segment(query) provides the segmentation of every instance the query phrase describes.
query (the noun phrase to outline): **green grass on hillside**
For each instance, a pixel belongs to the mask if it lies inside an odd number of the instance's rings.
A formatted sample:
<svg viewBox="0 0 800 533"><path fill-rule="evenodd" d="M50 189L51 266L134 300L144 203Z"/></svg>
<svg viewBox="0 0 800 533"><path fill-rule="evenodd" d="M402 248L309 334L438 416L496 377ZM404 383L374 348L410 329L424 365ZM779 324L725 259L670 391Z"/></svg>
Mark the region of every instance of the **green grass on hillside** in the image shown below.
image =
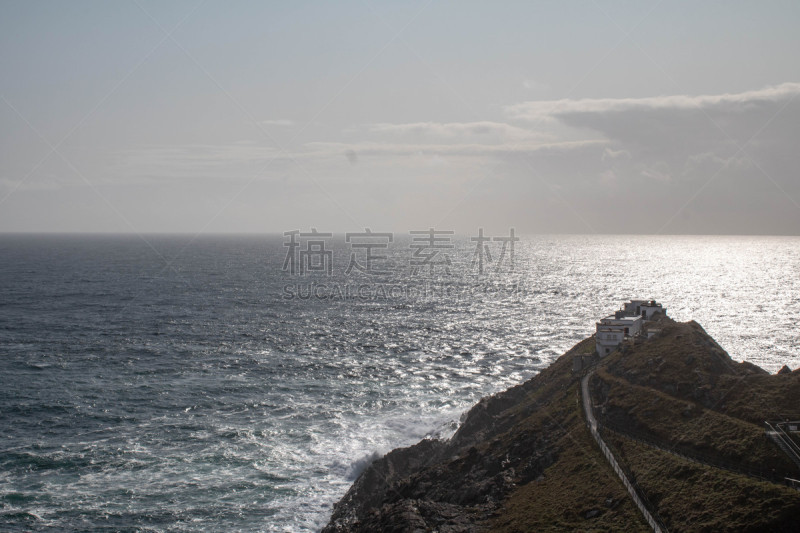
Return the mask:
<svg viewBox="0 0 800 533"><path fill-rule="evenodd" d="M670 531L725 532L796 531L800 518L800 493L794 489L757 480L683 459L620 436L609 439L617 457L635 474L637 481Z"/></svg>

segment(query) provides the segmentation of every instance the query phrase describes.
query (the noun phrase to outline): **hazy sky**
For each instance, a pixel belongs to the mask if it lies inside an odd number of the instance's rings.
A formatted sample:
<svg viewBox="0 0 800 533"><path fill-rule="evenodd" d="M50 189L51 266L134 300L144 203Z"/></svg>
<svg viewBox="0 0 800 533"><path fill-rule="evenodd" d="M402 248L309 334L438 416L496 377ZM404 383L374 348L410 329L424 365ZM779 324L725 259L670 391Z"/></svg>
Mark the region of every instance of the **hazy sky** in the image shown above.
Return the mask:
<svg viewBox="0 0 800 533"><path fill-rule="evenodd" d="M496 233L516 226L518 233L667 233L800 234L800 2L603 2L308 2L4 1L0 11L0 231L229 232L283 232L291 229L405 231L431 227L473 234L479 226Z"/></svg>

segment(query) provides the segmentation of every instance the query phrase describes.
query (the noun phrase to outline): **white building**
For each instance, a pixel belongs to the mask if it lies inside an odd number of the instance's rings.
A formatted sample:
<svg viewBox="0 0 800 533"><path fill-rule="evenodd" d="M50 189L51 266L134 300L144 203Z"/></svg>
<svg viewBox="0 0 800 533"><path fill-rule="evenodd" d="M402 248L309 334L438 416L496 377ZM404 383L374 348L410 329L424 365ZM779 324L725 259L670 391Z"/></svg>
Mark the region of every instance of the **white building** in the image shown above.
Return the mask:
<svg viewBox="0 0 800 533"><path fill-rule="evenodd" d="M632 300L624 304L623 310L626 315L631 316L636 315L641 317L641 305L649 303L649 300Z"/></svg>
<svg viewBox="0 0 800 533"><path fill-rule="evenodd" d="M623 309L601 319L596 325L596 352L601 358L614 351L627 337L633 337L643 333L643 325L646 320L651 320L656 313L666 316L666 309L654 300L633 300L625 303Z"/></svg>
<svg viewBox="0 0 800 533"><path fill-rule="evenodd" d="M633 336L639 334L642 330L643 320L642 316L627 316L620 312L601 319L597 325L618 326L623 328L625 336Z"/></svg>
<svg viewBox="0 0 800 533"><path fill-rule="evenodd" d="M651 320L655 314L660 313L664 316L666 316L666 308L663 308L662 304L657 303L654 299L646 304L640 305L641 315L646 320Z"/></svg>
<svg viewBox="0 0 800 533"><path fill-rule="evenodd" d="M665 308L654 300L632 300L624 304L623 310L626 315L631 316L641 316L646 320L652 319L653 315L657 313L661 313L666 317L666 308Z"/></svg>
<svg viewBox="0 0 800 533"><path fill-rule="evenodd" d="M624 339L625 336L623 327L611 325L605 325L598 323L595 338L597 354L601 357L603 357L615 350Z"/></svg>

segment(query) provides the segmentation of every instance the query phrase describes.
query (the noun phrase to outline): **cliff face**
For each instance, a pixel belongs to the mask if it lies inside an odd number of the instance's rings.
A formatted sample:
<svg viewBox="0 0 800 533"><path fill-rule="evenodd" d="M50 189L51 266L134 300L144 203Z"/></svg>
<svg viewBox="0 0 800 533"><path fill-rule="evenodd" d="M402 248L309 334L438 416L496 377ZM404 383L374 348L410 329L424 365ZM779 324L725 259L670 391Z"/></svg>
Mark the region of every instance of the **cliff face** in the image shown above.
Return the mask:
<svg viewBox="0 0 800 533"><path fill-rule="evenodd" d="M590 453L579 466L586 470L575 476L574 493L570 493L575 518L581 521L592 510L602 509L607 527L616 521L641 525L635 510L626 500L624 490L609 473L600 455L593 452L588 431L582 434L583 423L577 408L578 376L571 373L572 354L591 352L595 346L591 338L577 345L540 374L523 384L482 400L470 410L456 434L446 442L426 440L407 448L392 451L366 469L336 506L325 532L346 531L477 531L486 529L493 519L501 515L503 506L519 487L534 485L544 488L550 478L546 473L566 450L572 462L572 448L576 445ZM587 487L596 482L596 494L585 496L580 493L581 477Z"/></svg>
<svg viewBox="0 0 800 533"><path fill-rule="evenodd" d="M648 530L620 482L606 463L587 430L580 409L579 375L572 372L573 355L593 352L593 338L582 341L530 381L478 402L469 412L456 434L447 441L425 440L413 446L392 451L366 469L335 508L325 532L352 531L503 531L595 529ZM666 443L679 442L691 450L699 450L753 466L789 469L793 466L764 438L760 423L777 412L800 408L800 402L790 403L800 392L800 372L772 376L752 365L734 362L696 323L679 324L667 320L659 337L623 349L600 361L591 384L597 415L616 427ZM657 511L676 529L692 530L692 525L681 521L682 503L692 502L694 486L682 487L679 499L665 492L676 457L653 448L639 449L640 443L615 432L613 444L637 478L646 480ZM733 477L737 488L768 499L771 512L746 510L754 499L726 504L745 517L739 526L778 530L800 518L800 492L731 473L702 470L709 467L697 466L712 483ZM725 531L726 501L714 501L716 518L704 522ZM648 464L658 465L660 475L647 477ZM753 399L769 391L766 401ZM750 446L750 456L739 448ZM705 431L710 422L715 431Z"/></svg>

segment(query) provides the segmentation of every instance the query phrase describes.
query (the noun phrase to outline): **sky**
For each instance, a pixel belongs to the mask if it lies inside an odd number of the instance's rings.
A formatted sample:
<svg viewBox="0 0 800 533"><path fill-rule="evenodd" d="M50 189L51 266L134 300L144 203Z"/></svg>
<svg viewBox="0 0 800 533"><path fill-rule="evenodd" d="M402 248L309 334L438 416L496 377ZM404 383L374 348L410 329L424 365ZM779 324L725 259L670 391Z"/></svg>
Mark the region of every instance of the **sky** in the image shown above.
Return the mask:
<svg viewBox="0 0 800 533"><path fill-rule="evenodd" d="M800 234L800 2L721 2L620 1L484 2L354 2L84 1L1 0L0 5L0 232L279 233L292 230L405 232L430 228L473 234L479 227L491 232L609 234Z"/></svg>

